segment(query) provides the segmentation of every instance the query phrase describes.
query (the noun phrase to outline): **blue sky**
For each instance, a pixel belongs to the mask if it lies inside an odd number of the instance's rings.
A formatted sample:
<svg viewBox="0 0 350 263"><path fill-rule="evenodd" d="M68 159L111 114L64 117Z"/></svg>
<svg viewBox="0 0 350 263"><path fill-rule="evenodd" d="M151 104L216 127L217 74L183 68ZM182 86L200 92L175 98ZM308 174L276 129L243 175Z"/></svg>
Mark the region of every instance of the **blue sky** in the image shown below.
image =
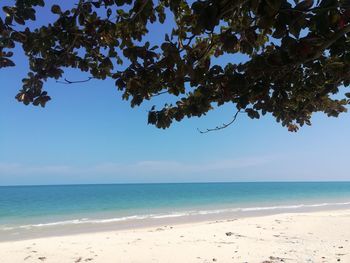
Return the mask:
<svg viewBox="0 0 350 263"><path fill-rule="evenodd" d="M138 108L131 109L128 102L122 100L112 81L94 81L72 85L65 85L49 81L44 85L52 98L45 108L21 105L14 98L21 85L21 80L27 73L27 62L19 53L16 58L17 67L0 70L0 185L25 184L112 183L161 182L248 181L350 180L350 174L348 170L350 141L350 114L344 114L337 118L328 118L320 113L313 116L313 126L303 128L297 133L290 133L269 116L256 120L251 120L244 115L240 115L235 124L224 130L206 134L200 134L197 129L211 128L230 120L235 111L233 105L226 105L201 118L190 119L173 125L169 130L160 130L147 124L147 111L154 103L147 103ZM79 71L66 71L65 77L75 80L86 78ZM165 32L167 28L156 26L158 33L150 36L150 40L159 41L160 32ZM156 102L162 102L162 98L158 97Z"/></svg>

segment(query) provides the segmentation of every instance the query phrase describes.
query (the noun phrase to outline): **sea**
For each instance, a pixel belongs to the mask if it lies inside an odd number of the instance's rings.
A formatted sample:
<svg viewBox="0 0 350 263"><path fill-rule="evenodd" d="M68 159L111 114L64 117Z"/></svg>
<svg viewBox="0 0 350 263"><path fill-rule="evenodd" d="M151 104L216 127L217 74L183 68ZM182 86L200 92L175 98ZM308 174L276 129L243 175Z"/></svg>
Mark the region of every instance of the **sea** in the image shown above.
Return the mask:
<svg viewBox="0 0 350 263"><path fill-rule="evenodd" d="M350 182L237 182L235 183L180 183L158 184L112 184L78 185L26 186L0 186L0 240L19 239L71 233L117 229L122 229L212 220L233 220L240 217L285 213L340 209L350 209Z"/></svg>

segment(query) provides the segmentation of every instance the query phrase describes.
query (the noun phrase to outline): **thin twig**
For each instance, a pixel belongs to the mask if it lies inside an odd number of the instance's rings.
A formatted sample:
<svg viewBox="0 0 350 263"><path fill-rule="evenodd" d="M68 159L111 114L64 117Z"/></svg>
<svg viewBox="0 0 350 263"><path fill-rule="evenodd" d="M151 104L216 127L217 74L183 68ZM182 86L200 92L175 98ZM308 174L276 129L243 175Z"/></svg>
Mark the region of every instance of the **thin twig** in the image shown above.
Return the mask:
<svg viewBox="0 0 350 263"><path fill-rule="evenodd" d="M169 93L169 91L163 91L161 92L156 93L152 95L151 96L151 97L155 97L160 95Z"/></svg>
<svg viewBox="0 0 350 263"><path fill-rule="evenodd" d="M202 134L214 131L216 131L227 128L229 126L234 123L237 118L238 114L242 111L240 110L238 110L235 114L233 118L230 122L225 124L225 123L220 126L214 127L216 128L207 129L204 131L203 131L198 128L196 129Z"/></svg>
<svg viewBox="0 0 350 263"><path fill-rule="evenodd" d="M65 78L64 81L56 81L56 83L65 84L71 84L82 83L90 81L90 80L94 78L92 77L87 78L89 79L84 80L72 81Z"/></svg>

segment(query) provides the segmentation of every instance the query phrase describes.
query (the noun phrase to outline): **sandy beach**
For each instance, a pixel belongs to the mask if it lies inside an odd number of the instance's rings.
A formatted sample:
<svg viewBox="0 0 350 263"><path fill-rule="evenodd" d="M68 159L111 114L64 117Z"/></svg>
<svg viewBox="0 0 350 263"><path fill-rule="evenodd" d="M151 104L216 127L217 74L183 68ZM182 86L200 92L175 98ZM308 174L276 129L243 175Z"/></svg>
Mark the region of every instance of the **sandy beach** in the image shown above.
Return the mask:
<svg viewBox="0 0 350 263"><path fill-rule="evenodd" d="M143 262L265 262L350 262L350 210L282 214L217 221L163 226L131 230L123 230L41 238L18 241L0 242L0 262L8 263L25 262L45 262L49 263L78 262Z"/></svg>

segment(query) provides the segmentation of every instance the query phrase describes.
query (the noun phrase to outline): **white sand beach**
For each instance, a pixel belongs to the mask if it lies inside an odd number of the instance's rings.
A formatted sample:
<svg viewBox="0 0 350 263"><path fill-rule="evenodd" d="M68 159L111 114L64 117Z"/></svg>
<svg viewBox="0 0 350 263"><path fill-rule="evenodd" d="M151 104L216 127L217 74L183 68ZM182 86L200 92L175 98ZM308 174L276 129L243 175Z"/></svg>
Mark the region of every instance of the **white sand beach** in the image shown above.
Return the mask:
<svg viewBox="0 0 350 263"><path fill-rule="evenodd" d="M27 262L64 263L91 262L95 263L124 262L144 263L149 262L262 262L350 262L350 210L339 210L319 212L279 214L210 222L205 222L162 226L149 228L91 233L41 238L27 240L0 242L0 262L7 263Z"/></svg>

